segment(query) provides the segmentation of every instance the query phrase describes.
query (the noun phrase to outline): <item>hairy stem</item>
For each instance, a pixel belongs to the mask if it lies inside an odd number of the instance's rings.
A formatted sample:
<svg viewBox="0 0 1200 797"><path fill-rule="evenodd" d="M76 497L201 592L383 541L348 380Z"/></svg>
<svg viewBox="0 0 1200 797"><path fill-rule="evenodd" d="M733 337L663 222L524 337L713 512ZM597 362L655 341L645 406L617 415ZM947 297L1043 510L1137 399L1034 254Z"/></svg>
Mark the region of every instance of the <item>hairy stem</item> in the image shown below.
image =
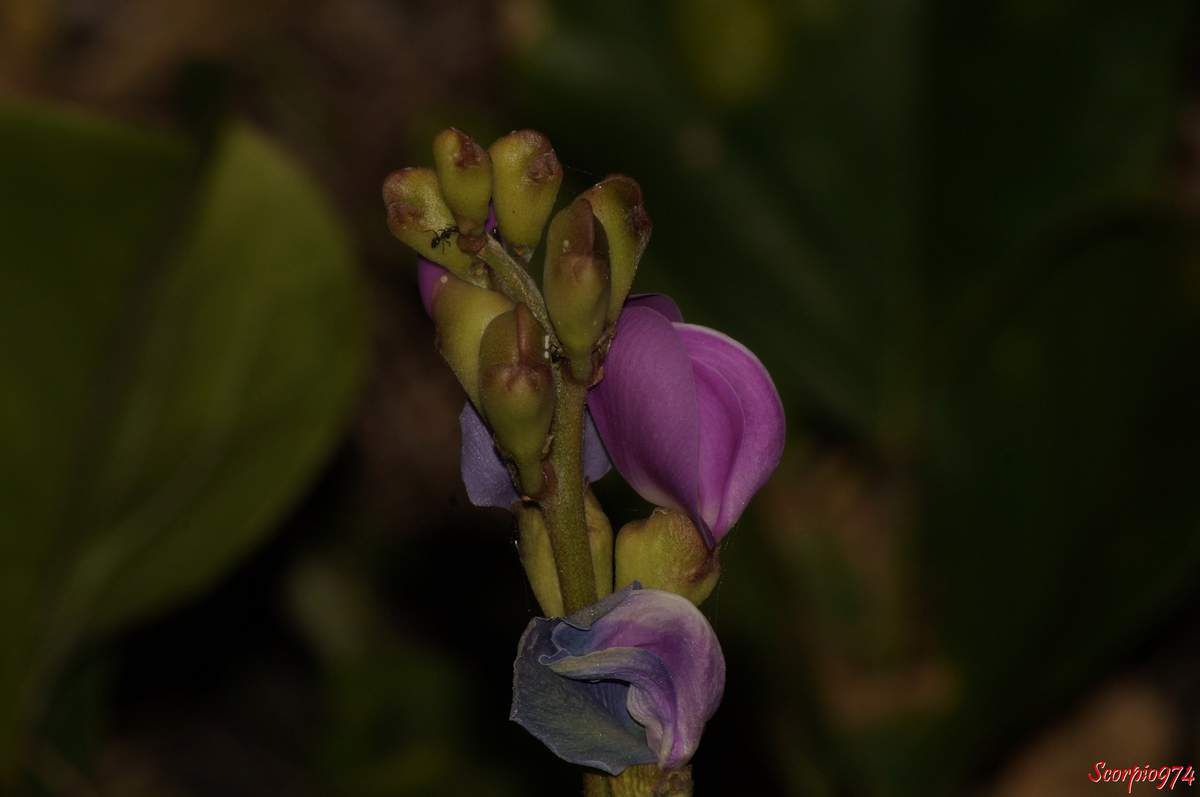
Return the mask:
<svg viewBox="0 0 1200 797"><path fill-rule="evenodd" d="M612 793L609 787L609 777L599 773L589 772L584 775L584 797L612 797Z"/></svg>
<svg viewBox="0 0 1200 797"><path fill-rule="evenodd" d="M594 603L598 598L584 512L584 479L582 461L584 413L587 387L570 379L562 364L555 364L554 369L556 401L549 461L553 474L552 484L541 502L553 551L565 613L569 614Z"/></svg>
<svg viewBox="0 0 1200 797"><path fill-rule="evenodd" d="M693 785L690 766L675 771L663 772L656 765L646 764L627 768L618 776L609 779L608 784L610 797L691 797L693 793Z"/></svg>

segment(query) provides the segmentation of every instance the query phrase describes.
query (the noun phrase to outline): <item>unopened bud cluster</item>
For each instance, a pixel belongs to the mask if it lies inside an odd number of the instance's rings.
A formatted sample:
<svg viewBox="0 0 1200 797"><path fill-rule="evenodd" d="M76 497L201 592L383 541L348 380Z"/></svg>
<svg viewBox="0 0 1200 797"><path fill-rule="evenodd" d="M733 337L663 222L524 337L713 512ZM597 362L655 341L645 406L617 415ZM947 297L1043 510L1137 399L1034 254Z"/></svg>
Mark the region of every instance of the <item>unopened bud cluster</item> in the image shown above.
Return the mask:
<svg viewBox="0 0 1200 797"><path fill-rule="evenodd" d="M404 168L385 179L383 196L392 233L426 259L448 270L431 290L430 310L437 327L439 350L494 433L497 448L512 465L522 494L535 497L545 486L540 464L545 455L554 405L554 366L561 362L562 376L587 385L598 375L603 351L627 295L652 228L637 183L624 176L612 176L595 185L551 218L564 171L547 137L533 130L519 130L502 137L485 149L464 132L451 128L438 133L433 142L434 168ZM530 275L496 274L497 267L526 271L549 223L540 292ZM513 279L524 280L528 293L512 290Z"/></svg>

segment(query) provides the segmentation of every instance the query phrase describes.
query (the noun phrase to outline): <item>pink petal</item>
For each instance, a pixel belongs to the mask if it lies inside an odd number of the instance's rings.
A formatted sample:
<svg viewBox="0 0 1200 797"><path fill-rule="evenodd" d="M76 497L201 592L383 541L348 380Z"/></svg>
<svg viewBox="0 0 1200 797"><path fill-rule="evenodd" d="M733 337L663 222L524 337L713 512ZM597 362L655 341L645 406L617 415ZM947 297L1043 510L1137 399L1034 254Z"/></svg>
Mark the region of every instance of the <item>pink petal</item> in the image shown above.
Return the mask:
<svg viewBox="0 0 1200 797"><path fill-rule="evenodd" d="M429 261L419 258L417 280L422 302L428 315L432 317L434 301L438 293L449 277L449 271Z"/></svg>
<svg viewBox="0 0 1200 797"><path fill-rule="evenodd" d="M614 465L630 485L647 501L695 516L699 494L700 420L692 365L675 326L662 314L646 307L630 306L621 315L604 366L604 379L589 392L588 405Z"/></svg>
<svg viewBox="0 0 1200 797"><path fill-rule="evenodd" d="M645 294L633 294L626 302L625 307L644 307L654 310L673 322L683 322L683 315L674 301L664 294L656 293L647 293Z"/></svg>
<svg viewBox="0 0 1200 797"><path fill-rule="evenodd" d="M675 328L697 368L697 378L704 386L700 393L703 418L716 413L715 407L729 408L728 395L714 377L700 375L714 372L724 377L724 383L736 396L741 412L740 440L731 449L723 429L704 425L701 432L705 438L716 431L722 440L709 440L706 447L722 461L729 461L728 475L720 502L720 512L712 524L713 535L718 539L735 523L756 491L763 486L780 461L786 437L786 423L781 400L769 373L755 355L740 343L715 330L688 324L676 324ZM701 470L717 466L704 458ZM701 495L707 502L711 498L702 487ZM710 485L711 478L704 476L701 485Z"/></svg>
<svg viewBox="0 0 1200 797"><path fill-rule="evenodd" d="M732 476L737 453L742 442L744 422L743 410L736 390L721 372L703 362L693 359L692 364L696 384L700 423L700 447L697 465L699 473L699 497L698 512L712 531L716 542L728 527L717 529L721 515L727 485Z"/></svg>

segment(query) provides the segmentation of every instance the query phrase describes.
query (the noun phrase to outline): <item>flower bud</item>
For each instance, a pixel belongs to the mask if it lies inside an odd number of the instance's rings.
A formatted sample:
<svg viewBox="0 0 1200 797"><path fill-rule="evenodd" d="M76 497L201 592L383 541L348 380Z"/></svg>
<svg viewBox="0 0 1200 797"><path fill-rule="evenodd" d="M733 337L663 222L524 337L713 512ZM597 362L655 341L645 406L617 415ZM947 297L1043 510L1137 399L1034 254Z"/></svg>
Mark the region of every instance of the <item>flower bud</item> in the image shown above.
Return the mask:
<svg viewBox="0 0 1200 797"><path fill-rule="evenodd" d="M448 274L443 274L430 292L432 296L432 313L438 332L437 347L462 385L472 403L480 405L479 385L480 377L480 346L485 331L494 318L512 309L514 304L502 294L472 285Z"/></svg>
<svg viewBox="0 0 1200 797"><path fill-rule="evenodd" d="M424 168L405 168L392 173L385 180L383 186L383 198L387 209L388 225L393 235L425 258L446 267L457 276L482 287L484 270L475 264L472 256L460 250L457 244L457 229L454 218L441 193L436 175L432 170Z"/></svg>
<svg viewBox="0 0 1200 797"><path fill-rule="evenodd" d="M629 522L617 534L615 546L616 585L618 589L638 581L647 589L659 589L681 595L697 605L703 602L715 587L720 575L719 561L715 550L710 551L700 533L686 514L657 507L648 519Z"/></svg>
<svg viewBox="0 0 1200 797"><path fill-rule="evenodd" d="M633 283L639 261L646 248L652 229L652 223L644 207L641 189L636 181L623 175L611 175L582 194L589 202L607 237L611 278L611 285L607 317L608 322L616 322Z"/></svg>
<svg viewBox="0 0 1200 797"><path fill-rule="evenodd" d="M533 251L541 237L542 231L553 207L562 178L562 168L548 139L541 133L530 130L518 130L501 138L492 144L489 150L493 166L493 197L499 228L504 241L525 256Z"/></svg>
<svg viewBox="0 0 1200 797"><path fill-rule="evenodd" d="M481 410L493 430L498 447L517 467L522 488L527 495L538 494L543 486L541 463L554 409L554 386L546 349L546 334L525 304L518 304L515 309L497 316L485 329L479 352Z"/></svg>
<svg viewBox="0 0 1200 797"><path fill-rule="evenodd" d="M547 617L563 616L564 609L553 552L544 517L537 507L523 506L518 510L519 538L518 547L521 560L536 598ZM591 491L585 492L585 517L597 592L601 598L611 593L613 580L613 533L608 519Z"/></svg>
<svg viewBox="0 0 1200 797"><path fill-rule="evenodd" d="M593 369L593 349L604 331L610 296L609 268L606 236L587 200L579 197L552 219L548 233L543 285L547 308L575 379L582 382L590 380Z"/></svg>
<svg viewBox="0 0 1200 797"><path fill-rule="evenodd" d="M433 144L433 154L436 171L442 194L452 213L460 233L464 235L476 235L482 231L489 212L492 187L492 164L489 154L466 134L454 128L449 128L436 135Z"/></svg>

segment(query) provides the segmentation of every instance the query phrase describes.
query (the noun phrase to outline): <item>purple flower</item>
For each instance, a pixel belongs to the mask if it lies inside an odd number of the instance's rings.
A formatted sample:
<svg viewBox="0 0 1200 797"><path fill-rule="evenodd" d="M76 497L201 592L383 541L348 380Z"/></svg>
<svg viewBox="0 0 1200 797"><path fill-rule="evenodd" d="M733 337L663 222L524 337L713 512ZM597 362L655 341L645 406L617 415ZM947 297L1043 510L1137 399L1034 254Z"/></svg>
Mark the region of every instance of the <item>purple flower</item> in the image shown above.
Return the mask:
<svg viewBox="0 0 1200 797"><path fill-rule="evenodd" d="M785 418L779 394L762 363L745 346L712 329L684 323L675 302L660 294L630 298L618 320L612 344L605 360L603 380L589 393L588 405L612 462L629 484L647 501L689 514L711 548L722 539L779 463L785 441Z"/></svg>
<svg viewBox="0 0 1200 797"><path fill-rule="evenodd" d="M704 726L719 705L724 688L725 663L717 638L704 616L688 600L672 593L641 589L636 583L565 619L534 618L523 633L514 667L514 693L510 718L522 725L564 760L617 774L630 765L655 762L664 770L684 766L696 751Z"/></svg>

